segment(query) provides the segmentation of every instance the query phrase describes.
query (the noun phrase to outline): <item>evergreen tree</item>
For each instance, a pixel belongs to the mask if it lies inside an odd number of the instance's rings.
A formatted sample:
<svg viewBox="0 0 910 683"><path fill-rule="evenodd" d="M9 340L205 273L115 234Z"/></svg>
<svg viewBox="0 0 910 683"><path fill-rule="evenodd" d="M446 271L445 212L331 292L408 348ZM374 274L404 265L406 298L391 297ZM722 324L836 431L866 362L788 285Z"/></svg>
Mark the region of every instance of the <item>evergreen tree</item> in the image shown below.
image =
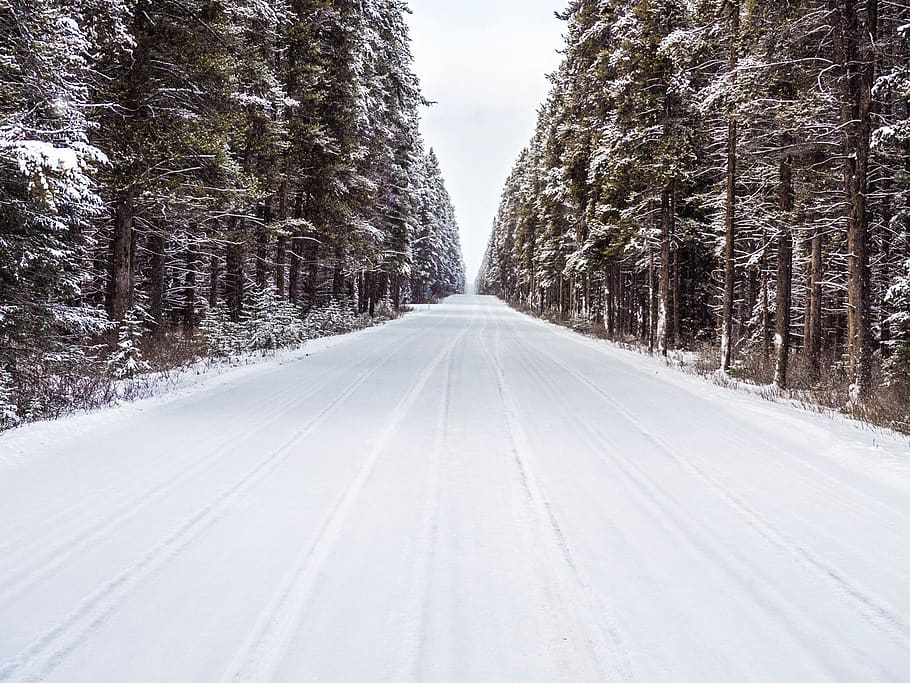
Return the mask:
<svg viewBox="0 0 910 683"><path fill-rule="evenodd" d="M104 152L89 143L89 123L87 118L90 45L69 4L46 0L0 3L0 111L0 376L4 377L7 423L12 413L10 396L17 396L19 415L30 414L48 373L80 372L89 339L106 329L106 315L85 304L85 277L81 270L87 245L85 224L100 213L101 203L92 173L107 160Z"/></svg>
<svg viewBox="0 0 910 683"><path fill-rule="evenodd" d="M388 315L408 300L415 280L419 297L442 296L464 289L464 271L454 213L435 158L425 153L418 129L418 110L424 103L413 67L401 0L188 0L96 0L15 2L0 3L0 209L0 367L4 421L53 413L85 395L61 393L59 378L96 374L125 376L145 369L136 341L145 331L143 349L171 345L176 334L193 339L200 324L211 354L228 354L246 348L275 348L317 333L315 318L304 324L307 311L328 309L327 327L340 332L365 323L354 312Z"/></svg>
<svg viewBox="0 0 910 683"><path fill-rule="evenodd" d="M883 370L894 381L906 369L904 280L908 248L908 15L907 7L864 0L837 6L815 0L677 3L648 0L574 0L562 15L567 27L563 62L552 76L552 90L539 111L537 128L506 183L478 280L480 290L519 302L543 314L595 322L612 338L636 340L663 354L675 346L713 346L725 371L786 387L815 388L865 412Z"/></svg>

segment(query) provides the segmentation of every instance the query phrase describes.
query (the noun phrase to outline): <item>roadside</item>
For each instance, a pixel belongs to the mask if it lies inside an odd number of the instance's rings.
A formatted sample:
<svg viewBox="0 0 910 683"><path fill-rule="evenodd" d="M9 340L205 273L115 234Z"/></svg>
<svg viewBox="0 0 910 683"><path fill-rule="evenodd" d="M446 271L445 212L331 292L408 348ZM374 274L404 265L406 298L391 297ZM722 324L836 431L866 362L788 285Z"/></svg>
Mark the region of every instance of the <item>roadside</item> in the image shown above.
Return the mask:
<svg viewBox="0 0 910 683"><path fill-rule="evenodd" d="M665 359L649 351L648 347L636 337L621 339L609 339L603 327L587 320L563 319L553 315L542 315L514 302L505 301L510 307L541 323L560 328L591 341L597 346L630 352L649 359L657 366L671 368L719 387L731 389L772 402L796 407L837 420L844 420L870 428L910 435L910 414L906 408L910 403L910 396L901 395L907 389L895 386L878 394L866 405L857 405L849 402L846 392L831 386L822 386L781 389L773 384L750 379L755 370L742 364L733 368L730 374L719 372L718 350L710 346L702 350L679 349L670 350Z"/></svg>
<svg viewBox="0 0 910 683"><path fill-rule="evenodd" d="M149 358L145 371L120 379L101 374L94 377L82 377L84 381L93 385L93 390L85 392L83 401L57 411L52 415L19 421L13 428L0 429L0 440L7 455L25 448L34 448L36 436L55 434L65 431L84 431L120 418L125 414L141 412L151 406L162 405L206 389L237 381L247 375L292 363L368 334L387 324L419 312L404 307L398 314L358 320L356 326L344 328L323 327L321 331L311 327L308 337L299 341L291 341L275 348L240 350L217 354L212 352L203 339L195 340L190 348L165 353Z"/></svg>

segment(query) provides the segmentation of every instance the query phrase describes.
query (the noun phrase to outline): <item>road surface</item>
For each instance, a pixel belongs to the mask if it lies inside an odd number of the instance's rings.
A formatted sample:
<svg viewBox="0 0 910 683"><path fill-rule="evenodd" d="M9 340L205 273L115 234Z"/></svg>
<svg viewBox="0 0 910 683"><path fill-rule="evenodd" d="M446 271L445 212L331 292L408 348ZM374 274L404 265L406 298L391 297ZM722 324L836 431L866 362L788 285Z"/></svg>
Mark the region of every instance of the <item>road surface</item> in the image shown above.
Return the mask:
<svg viewBox="0 0 910 683"><path fill-rule="evenodd" d="M910 457L905 441L703 383L649 359L528 319L488 297L457 297L280 367L269 365L167 402L151 402L116 419L70 418L65 429L33 427L35 446L23 449L21 434L0 438L0 680L5 681L597 681L909 681L910 669Z"/></svg>

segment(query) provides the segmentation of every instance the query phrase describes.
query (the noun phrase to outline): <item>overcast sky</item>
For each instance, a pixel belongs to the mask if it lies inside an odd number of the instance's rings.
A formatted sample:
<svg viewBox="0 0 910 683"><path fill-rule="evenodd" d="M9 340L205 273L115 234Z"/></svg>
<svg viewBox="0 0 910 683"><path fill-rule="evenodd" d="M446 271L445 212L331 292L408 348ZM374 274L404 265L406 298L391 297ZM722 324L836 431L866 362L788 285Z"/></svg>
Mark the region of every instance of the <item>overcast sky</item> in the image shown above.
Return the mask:
<svg viewBox="0 0 910 683"><path fill-rule="evenodd" d="M548 92L547 74L558 66L563 24L553 16L568 4L563 0L410 0L413 14L409 17L415 65L426 98L438 103L423 112L422 130L427 143L436 150L459 219L469 281L473 280L480 263L504 183L513 163L533 132L537 108Z"/></svg>

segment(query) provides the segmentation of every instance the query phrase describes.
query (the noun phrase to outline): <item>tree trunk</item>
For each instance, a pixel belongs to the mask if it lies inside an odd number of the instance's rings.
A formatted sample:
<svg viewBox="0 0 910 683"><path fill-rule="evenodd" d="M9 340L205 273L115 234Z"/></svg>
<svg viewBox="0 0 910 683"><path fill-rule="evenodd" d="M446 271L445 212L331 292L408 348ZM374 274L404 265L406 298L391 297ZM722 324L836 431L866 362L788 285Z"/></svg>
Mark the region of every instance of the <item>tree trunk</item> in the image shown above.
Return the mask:
<svg viewBox="0 0 910 683"><path fill-rule="evenodd" d="M870 279L868 259L868 221L866 197L868 183L872 116L872 89L875 70L874 43L877 32L877 0L866 0L866 18L861 21L856 0L840 0L836 43L842 67L841 82L841 118L844 131L844 183L848 212L847 235L848 258L847 309L847 347L851 384L850 393L852 402L865 402L871 390L873 340L871 327L870 296Z"/></svg>
<svg viewBox="0 0 910 683"><path fill-rule="evenodd" d="M114 209L113 232L110 251L109 274L107 294L107 309L110 319L117 321L122 320L132 306L133 298L133 235L135 188L131 187L118 195Z"/></svg>
<svg viewBox="0 0 910 683"><path fill-rule="evenodd" d="M275 288L276 294L279 299L283 299L285 295L286 285L287 255L287 236L281 235L277 238L276 245L275 274Z"/></svg>
<svg viewBox="0 0 910 683"><path fill-rule="evenodd" d="M679 248L673 248L672 279L672 319L671 330L672 344L674 349L679 349L681 346L681 312L680 289L681 282L679 258Z"/></svg>
<svg viewBox="0 0 910 683"><path fill-rule="evenodd" d="M288 300L293 304L298 305L300 298L300 289L301 251L303 248L302 239L296 235L290 239L290 264L288 278ZM294 220L301 220L303 213L303 191L297 190L294 206Z"/></svg>
<svg viewBox="0 0 910 683"><path fill-rule="evenodd" d="M244 294L244 280L243 271L244 249L241 241L232 241L226 246L225 269L225 289L226 301L232 322L239 322L242 313Z"/></svg>
<svg viewBox="0 0 910 683"><path fill-rule="evenodd" d="M790 213L793 209L794 199L792 179L792 157L786 154L780 164L780 193L779 202L782 218L778 240L775 327L775 349L776 353L775 364L774 383L779 389L787 388L790 344L791 297L793 244L790 221Z"/></svg>
<svg viewBox="0 0 910 683"><path fill-rule="evenodd" d="M734 103L731 107L728 120L725 217L724 274L724 285L721 332L721 370L727 372L732 365L733 353L733 319L735 288L735 239L737 156L737 120ZM736 78L735 73L738 65L739 13L739 3L733 1L731 17L729 67L735 86Z"/></svg>
<svg viewBox="0 0 910 683"><path fill-rule="evenodd" d="M150 273L150 287L149 310L154 326L154 336L160 336L164 330L165 268L165 251L166 245L164 233L160 230L155 230L149 237L148 248L151 254Z"/></svg>
<svg viewBox="0 0 910 683"><path fill-rule="evenodd" d="M257 241L256 258L256 285L259 290L265 291L268 285L268 275L269 265L268 261L269 245L269 225L271 217L271 204L267 202L260 206L258 212L259 223L256 232Z"/></svg>
<svg viewBox="0 0 910 683"><path fill-rule="evenodd" d="M670 285L671 229L672 217L670 190L665 188L661 196L661 226L659 279L657 333L657 346L659 354L666 356L668 352L668 336Z"/></svg>
<svg viewBox="0 0 910 683"><path fill-rule="evenodd" d="M652 247L649 251L648 278L649 299L648 304L648 347L649 353L654 353L656 340L657 300L657 292L655 276L655 266L654 251Z"/></svg>
<svg viewBox="0 0 910 683"><path fill-rule="evenodd" d="M301 251L303 247L302 240L298 237L291 238L291 247L289 273L288 280L288 300L293 304L298 304L300 299Z"/></svg>
<svg viewBox="0 0 910 683"><path fill-rule="evenodd" d="M887 291L888 286L891 282L891 236L890 231L886 231L882 236L880 247L881 251L881 282L885 284L885 292L883 292L882 301ZM891 329L889 312L886 306L881 306L880 323L880 338L882 358L888 358L890 354ZM892 218L890 208L890 196L886 196L886 206L882 216L884 225L888 228Z"/></svg>
<svg viewBox="0 0 910 683"><path fill-rule="evenodd" d="M401 301L401 296L400 275L396 271L395 273L391 274L389 278L390 296L393 307L396 311L399 310Z"/></svg>
<svg viewBox="0 0 910 683"><path fill-rule="evenodd" d="M285 296L287 268L287 221L289 217L289 202L288 187L289 163L286 157L285 168L285 176L280 186L278 197L278 208L279 232L276 241L275 276L275 288L277 297L282 300Z"/></svg>
<svg viewBox="0 0 910 683"><path fill-rule="evenodd" d="M218 307L220 294L220 288L219 284L220 274L220 262L217 254L212 254L210 258L210 275L209 298L209 308L214 311Z"/></svg>
<svg viewBox="0 0 910 683"><path fill-rule="evenodd" d="M198 255L195 243L191 240L186 255L186 271L184 289L183 329L185 337L191 337L195 326L196 302L197 265Z"/></svg>
<svg viewBox="0 0 910 683"><path fill-rule="evenodd" d="M820 378L822 335L822 279L824 274L822 258L823 254L823 235L820 227L816 227L811 240L809 286L805 345L809 369L810 377L813 382L817 382Z"/></svg>
<svg viewBox="0 0 910 683"><path fill-rule="evenodd" d="M606 293L607 313L607 334L610 339L615 339L616 319L615 288L616 290L615 265L611 265L608 269L606 276L606 285L607 289Z"/></svg>
<svg viewBox="0 0 910 683"><path fill-rule="evenodd" d="M343 246L336 246L334 256L332 293L333 299L338 300L344 297L344 293L345 281L344 274L345 254Z"/></svg>
<svg viewBox="0 0 910 683"><path fill-rule="evenodd" d="M771 352L770 330L771 326L769 303L769 281L767 263L766 235L764 230L762 230L762 252L760 262L759 271L761 282L760 288L761 336L761 343L763 359L766 361L770 358Z"/></svg>
<svg viewBox="0 0 910 683"><path fill-rule="evenodd" d="M315 306L317 302L319 264L318 261L318 243L311 238L305 242L304 249L304 264L307 275L305 284L306 304L306 308L309 309Z"/></svg>
<svg viewBox="0 0 910 683"><path fill-rule="evenodd" d="M620 264L617 275L617 334L620 339L624 339L627 335L628 331L628 323L629 309L627 305L628 295L628 288L626 274L623 269L623 265Z"/></svg>

